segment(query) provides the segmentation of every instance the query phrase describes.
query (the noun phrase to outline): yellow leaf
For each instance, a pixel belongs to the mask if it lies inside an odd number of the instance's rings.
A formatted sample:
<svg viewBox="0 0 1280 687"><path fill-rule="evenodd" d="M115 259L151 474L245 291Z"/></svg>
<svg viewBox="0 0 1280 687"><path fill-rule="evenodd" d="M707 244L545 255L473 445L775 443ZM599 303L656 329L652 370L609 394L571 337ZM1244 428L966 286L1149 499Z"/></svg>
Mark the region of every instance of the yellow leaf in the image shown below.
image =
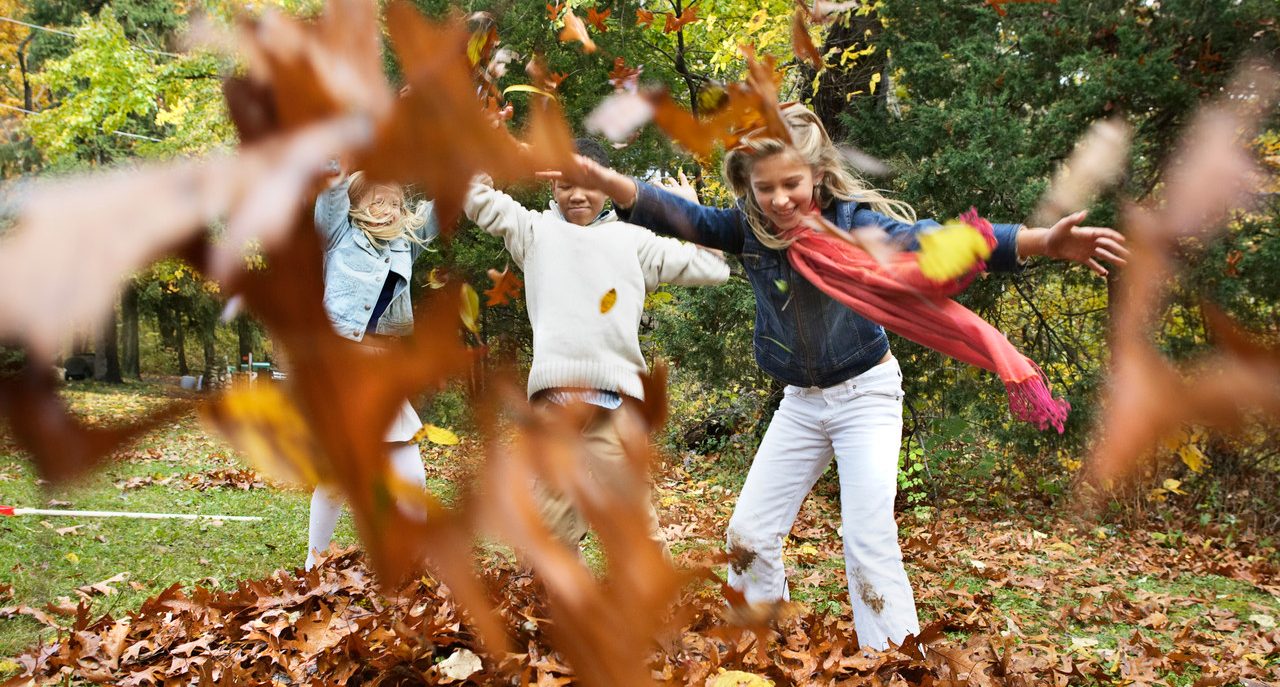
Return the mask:
<svg viewBox="0 0 1280 687"><path fill-rule="evenodd" d="M1169 478L1164 480L1162 487L1168 492L1183 495L1186 493L1180 489L1181 481Z"/></svg>
<svg viewBox="0 0 1280 687"><path fill-rule="evenodd" d="M602 296L600 303L600 312L603 314L608 313L615 305L617 298L617 293L616 289L611 289Z"/></svg>
<svg viewBox="0 0 1280 687"><path fill-rule="evenodd" d="M876 73L871 76L869 83L869 90L870 94L874 95L877 87L880 82L882 77L880 73Z"/></svg>
<svg viewBox="0 0 1280 687"><path fill-rule="evenodd" d="M478 319L480 310L479 297L477 293L470 284L464 283L461 288L461 293L460 316L465 328L479 336Z"/></svg>
<svg viewBox="0 0 1280 687"><path fill-rule="evenodd" d="M425 439L434 444L449 446L460 444L460 438L450 430L430 424L424 424L424 426L417 432L413 438L414 443Z"/></svg>
<svg viewBox="0 0 1280 687"><path fill-rule="evenodd" d="M16 673L23 667L15 661L9 659L0 660L0 674Z"/></svg>
<svg viewBox="0 0 1280 687"><path fill-rule="evenodd" d="M715 681L711 683L712 687L773 687L774 683L770 680L762 676L742 671L728 671L721 667Z"/></svg>
<svg viewBox="0 0 1280 687"><path fill-rule="evenodd" d="M79 557L76 553L72 552L68 552L63 558L68 561L74 565L78 565L80 561Z"/></svg>
<svg viewBox="0 0 1280 687"><path fill-rule="evenodd" d="M1204 471L1209 463L1208 459L1199 446L1193 443L1187 443L1178 450L1178 456L1187 467L1194 473L1200 473Z"/></svg>
<svg viewBox="0 0 1280 687"><path fill-rule="evenodd" d="M506 95L511 92L526 92L533 93L555 99L556 97L553 93L531 85L525 84L518 84L507 87L503 90L501 94Z"/></svg>
<svg viewBox="0 0 1280 687"><path fill-rule="evenodd" d="M446 285L447 279L445 275L441 269L437 267L430 270L427 277L427 285L433 289L439 289Z"/></svg>
<svg viewBox="0 0 1280 687"><path fill-rule="evenodd" d="M990 256L991 249L981 233L968 223L961 221L952 221L934 230L919 234L920 249L918 255L919 264L922 274L931 280L941 283L955 279L970 271L979 260L984 260Z"/></svg>
<svg viewBox="0 0 1280 687"><path fill-rule="evenodd" d="M302 414L290 398L275 384L263 383L235 385L216 402L205 407L204 418L217 427L253 468L273 479L309 487L315 486L320 481L315 462L322 452Z"/></svg>

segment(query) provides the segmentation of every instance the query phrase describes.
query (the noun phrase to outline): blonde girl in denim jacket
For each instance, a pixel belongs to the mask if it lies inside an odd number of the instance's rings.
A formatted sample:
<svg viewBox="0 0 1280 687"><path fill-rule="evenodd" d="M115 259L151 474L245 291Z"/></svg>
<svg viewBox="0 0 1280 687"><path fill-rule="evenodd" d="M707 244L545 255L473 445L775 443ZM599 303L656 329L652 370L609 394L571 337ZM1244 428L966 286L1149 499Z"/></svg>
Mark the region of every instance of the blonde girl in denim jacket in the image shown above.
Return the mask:
<svg viewBox="0 0 1280 687"><path fill-rule="evenodd" d="M409 289L413 264L427 244L438 235L438 226L430 201L411 206L402 186L372 182L360 171L344 177L340 172L316 200L314 218L324 248L324 308L338 334L367 348L373 355L391 339L412 333L413 315ZM412 440L422 423L407 399L384 437L393 469L403 478L425 486L425 474L419 449ZM323 486L316 488L311 501L306 569L312 569L318 554L328 549L342 504L336 493Z"/></svg>
<svg viewBox="0 0 1280 687"><path fill-rule="evenodd" d="M877 226L913 251L919 235L938 226L930 220L914 221L911 209L861 185L813 112L794 104L782 112L792 141L753 135L724 157L725 178L739 200L732 208L708 208L583 159L557 175L581 186L606 191L624 221L739 256L756 297L754 356L764 371L785 384L785 395L760 444L728 526L729 583L753 603L789 598L781 549L805 497L834 458L838 466L845 565L859 644L880 649L920 631L912 592L904 567L893 510L902 428L902 375L882 325L968 362L1013 361L1025 375L1005 378L1015 415L1060 428L1067 404L1049 396L1037 368L994 330L946 296L964 287L965 279L934 286L918 281L904 287L897 277L878 270L876 261L811 228L819 216L843 230ZM1127 254L1121 235L1107 228L1079 226L1084 212L1065 217L1048 230L974 220L991 251L986 265L993 270L1017 271L1022 257L1040 255L1073 260L1105 274L1099 259L1122 265Z"/></svg>

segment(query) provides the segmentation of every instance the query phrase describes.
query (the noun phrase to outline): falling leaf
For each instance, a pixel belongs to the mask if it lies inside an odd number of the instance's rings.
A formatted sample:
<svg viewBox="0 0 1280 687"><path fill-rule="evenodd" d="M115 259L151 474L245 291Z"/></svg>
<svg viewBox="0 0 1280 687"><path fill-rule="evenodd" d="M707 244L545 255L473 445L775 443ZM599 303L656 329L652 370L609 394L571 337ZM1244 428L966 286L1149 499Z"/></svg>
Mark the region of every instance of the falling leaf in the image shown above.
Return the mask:
<svg viewBox="0 0 1280 687"><path fill-rule="evenodd" d="M612 142L619 143L630 140L640 128L653 119L654 109L648 98L630 91L622 91L606 96L584 120L584 125L589 132L600 134Z"/></svg>
<svg viewBox="0 0 1280 687"><path fill-rule="evenodd" d="M617 293L616 289L612 288L603 295L600 301L600 310L601 314L608 313L614 306L617 300Z"/></svg>
<svg viewBox="0 0 1280 687"><path fill-rule="evenodd" d="M613 67L609 74L609 83L614 87L615 91L635 91L638 86L638 80L643 71L643 66L631 67L627 66L623 57L616 57L614 61Z"/></svg>
<svg viewBox="0 0 1280 687"><path fill-rule="evenodd" d="M568 5L557 2L553 4L549 3L545 4L548 20L552 22L558 21L562 10Z"/></svg>
<svg viewBox="0 0 1280 687"><path fill-rule="evenodd" d="M1031 219L1036 226L1050 226L1061 217L1088 207L1100 192L1117 181L1125 169L1130 148L1131 128L1121 119L1109 119L1096 121L1080 140L1066 162L1060 167Z"/></svg>
<svg viewBox="0 0 1280 687"><path fill-rule="evenodd" d="M305 418L292 399L285 395L280 386L275 384L251 384L246 381L237 383L216 401L204 408L204 417L215 427L219 429L255 469L279 481L310 488L320 481L314 465L315 457L324 450L317 444Z"/></svg>
<svg viewBox="0 0 1280 687"><path fill-rule="evenodd" d="M655 18L654 12L641 9L636 9L636 24L637 28L643 28L651 26Z"/></svg>
<svg viewBox="0 0 1280 687"><path fill-rule="evenodd" d="M533 93L554 99L556 96L552 92L527 84L517 84L506 87L502 92L503 96L513 92L526 92Z"/></svg>
<svg viewBox="0 0 1280 687"><path fill-rule="evenodd" d="M814 44L810 35L805 10L798 6L793 15L791 28L792 36L792 46L796 56L803 60L816 70L820 70L825 66L821 55Z"/></svg>
<svg viewBox="0 0 1280 687"><path fill-rule="evenodd" d="M424 424L413 437L412 441L416 443L424 439L434 444L448 446L456 445L460 443L460 438L450 430L436 426L432 424Z"/></svg>
<svg viewBox="0 0 1280 687"><path fill-rule="evenodd" d="M518 296L522 287L522 282L511 270L508 264L501 273L493 269L488 269L488 275L493 284L492 288L485 291L486 299L486 306L490 307L508 304L511 298Z"/></svg>
<svg viewBox="0 0 1280 687"><path fill-rule="evenodd" d="M444 676L453 680L465 680L473 674L483 669L482 659L473 652L467 649L458 649L436 666Z"/></svg>
<svg viewBox="0 0 1280 687"><path fill-rule="evenodd" d="M686 25L696 22L700 19L697 15L697 7L691 4L687 6L679 16L672 14L665 14L665 24L662 31L667 34L679 31Z"/></svg>
<svg viewBox="0 0 1280 687"><path fill-rule="evenodd" d="M992 248L981 232L965 221L950 221L941 227L920 233L918 237L920 248L918 254L920 271L928 278L938 283L945 283L972 271L976 265L990 256Z"/></svg>
<svg viewBox="0 0 1280 687"><path fill-rule="evenodd" d="M559 36L561 42L577 41L582 44L582 48L585 53L593 53L598 48L591 38L583 21L570 9L564 16L564 27Z"/></svg>
<svg viewBox="0 0 1280 687"><path fill-rule="evenodd" d="M810 13L812 21L819 23L823 23L829 20L832 16L860 8L863 3L856 1L833 2L826 0L814 0Z"/></svg>
<svg viewBox="0 0 1280 687"><path fill-rule="evenodd" d="M479 335L479 329L478 320L480 312L479 296L470 284L463 283L460 290L460 317L465 327L474 334Z"/></svg>
<svg viewBox="0 0 1280 687"><path fill-rule="evenodd" d="M447 277L445 271L438 267L431 269L428 273L426 282L429 287L437 290L444 287L447 283Z"/></svg>
<svg viewBox="0 0 1280 687"><path fill-rule="evenodd" d="M612 9L606 9L600 13L594 6L588 8L586 22L594 27L598 32L603 33L607 32L607 27L605 21L611 13Z"/></svg>

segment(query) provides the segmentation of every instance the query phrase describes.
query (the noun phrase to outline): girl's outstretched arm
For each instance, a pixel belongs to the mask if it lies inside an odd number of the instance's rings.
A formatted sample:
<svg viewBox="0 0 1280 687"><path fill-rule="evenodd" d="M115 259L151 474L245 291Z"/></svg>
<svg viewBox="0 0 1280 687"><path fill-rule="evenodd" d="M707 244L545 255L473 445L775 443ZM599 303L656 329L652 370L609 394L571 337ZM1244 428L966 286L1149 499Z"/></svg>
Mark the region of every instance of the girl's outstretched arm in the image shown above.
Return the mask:
<svg viewBox="0 0 1280 687"><path fill-rule="evenodd" d="M1106 261L1116 266L1125 266L1129 255L1124 236L1109 227L1078 226L1086 217L1088 211L1081 211L1062 218L1050 228L1025 228L1017 235L1017 247L1019 259L1040 255L1084 264L1100 276L1106 276L1109 272L1099 261Z"/></svg>
<svg viewBox="0 0 1280 687"><path fill-rule="evenodd" d="M659 234L676 237L690 242L736 254L742 252L744 224L742 214L737 208L723 209L705 207L670 192L619 173L579 155L574 166L559 171L540 173L545 178L562 178L578 186L604 191L612 199L621 219L646 228Z"/></svg>

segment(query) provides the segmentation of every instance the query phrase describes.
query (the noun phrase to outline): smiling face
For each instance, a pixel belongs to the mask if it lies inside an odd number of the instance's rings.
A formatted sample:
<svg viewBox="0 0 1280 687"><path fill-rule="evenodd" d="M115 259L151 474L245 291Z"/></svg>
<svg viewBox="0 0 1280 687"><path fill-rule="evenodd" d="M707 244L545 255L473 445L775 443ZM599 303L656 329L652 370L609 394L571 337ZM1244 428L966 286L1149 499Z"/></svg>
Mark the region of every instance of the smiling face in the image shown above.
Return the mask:
<svg viewBox="0 0 1280 687"><path fill-rule="evenodd" d="M765 216L779 232L785 232L796 227L804 215L812 211L814 204L814 187L821 179L815 177L810 166L793 149L758 158L751 167L749 182L755 200Z"/></svg>
<svg viewBox="0 0 1280 687"><path fill-rule="evenodd" d="M599 215L603 208L607 196L603 191L587 189L573 185L561 180L555 180L552 185L553 197L565 219L574 224L581 226L587 226Z"/></svg>
<svg viewBox="0 0 1280 687"><path fill-rule="evenodd" d="M356 210L365 213L373 219L373 223L377 225L389 224L399 219L403 211L403 192L399 187L381 184L370 187L359 199L356 203Z"/></svg>

